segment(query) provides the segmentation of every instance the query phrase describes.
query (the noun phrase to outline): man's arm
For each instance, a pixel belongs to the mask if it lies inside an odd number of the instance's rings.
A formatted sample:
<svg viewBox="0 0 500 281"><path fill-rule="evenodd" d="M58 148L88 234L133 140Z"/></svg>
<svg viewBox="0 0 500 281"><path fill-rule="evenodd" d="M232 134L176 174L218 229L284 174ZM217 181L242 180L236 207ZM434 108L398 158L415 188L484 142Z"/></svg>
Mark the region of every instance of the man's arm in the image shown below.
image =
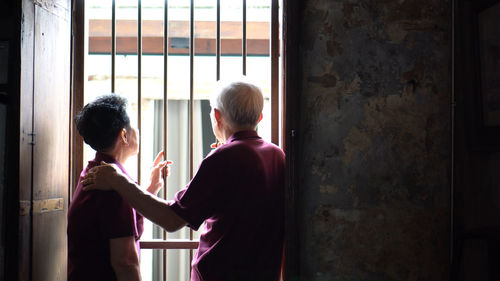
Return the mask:
<svg viewBox="0 0 500 281"><path fill-rule="evenodd" d="M156 224L159 225L169 232L175 231L188 224L175 213L165 200L159 198L153 195L148 192L144 192L139 186L120 171L115 165L104 164L100 166L92 168L86 175L82 183L84 186L84 190L92 190L96 189L103 190L114 190L120 194L124 200L128 202L130 205L144 216Z"/></svg>
<svg viewBox="0 0 500 281"><path fill-rule="evenodd" d="M142 190L138 185L126 179L122 184L118 184L113 187L129 204L144 216L156 224L159 225L169 232L174 232L186 225L187 223L175 213L166 201Z"/></svg>
<svg viewBox="0 0 500 281"><path fill-rule="evenodd" d="M128 236L130 237L125 237L110 239L110 254L111 264L113 268L118 281L140 281L141 279L140 271L138 254L136 249L135 240L133 236Z"/></svg>

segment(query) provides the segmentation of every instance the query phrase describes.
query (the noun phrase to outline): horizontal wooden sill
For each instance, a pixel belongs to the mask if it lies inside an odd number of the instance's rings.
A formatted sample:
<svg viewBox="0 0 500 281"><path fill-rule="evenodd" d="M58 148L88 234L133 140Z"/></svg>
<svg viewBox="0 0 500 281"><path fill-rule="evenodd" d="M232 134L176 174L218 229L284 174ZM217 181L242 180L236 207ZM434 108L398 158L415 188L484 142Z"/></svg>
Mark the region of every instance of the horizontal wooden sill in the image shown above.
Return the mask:
<svg viewBox="0 0 500 281"><path fill-rule="evenodd" d="M159 239L156 239L152 240L140 240L140 248L143 249L197 249L198 247L199 241L195 240L183 239L171 239L165 240Z"/></svg>

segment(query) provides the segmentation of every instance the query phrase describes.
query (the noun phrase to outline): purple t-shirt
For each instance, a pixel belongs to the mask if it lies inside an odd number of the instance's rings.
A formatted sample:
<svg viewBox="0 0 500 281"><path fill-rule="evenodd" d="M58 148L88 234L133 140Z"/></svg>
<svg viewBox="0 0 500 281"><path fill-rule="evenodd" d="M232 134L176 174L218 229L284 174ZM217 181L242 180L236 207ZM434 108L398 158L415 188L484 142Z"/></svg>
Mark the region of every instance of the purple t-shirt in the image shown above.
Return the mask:
<svg viewBox="0 0 500 281"><path fill-rule="evenodd" d="M81 180L90 168L97 166L102 161L109 163L114 163L128 176L124 168L111 156L97 152L94 160L89 161L88 165L82 172L68 211L68 225L67 229L68 239L68 281L104 281L117 280L110 261L110 239L123 237L134 236L136 240L136 245L139 253L139 239L143 231L143 217L139 214L114 191L82 191Z"/></svg>
<svg viewBox="0 0 500 281"><path fill-rule="evenodd" d="M213 151L201 163L198 171L187 187L177 193L170 207L196 231L205 220L206 224L201 235L199 247L193 259L191 281L227 281L260 280L279 281L283 244L284 222L284 179L285 155L281 149L262 140L255 131L241 131L230 137L225 144Z"/></svg>

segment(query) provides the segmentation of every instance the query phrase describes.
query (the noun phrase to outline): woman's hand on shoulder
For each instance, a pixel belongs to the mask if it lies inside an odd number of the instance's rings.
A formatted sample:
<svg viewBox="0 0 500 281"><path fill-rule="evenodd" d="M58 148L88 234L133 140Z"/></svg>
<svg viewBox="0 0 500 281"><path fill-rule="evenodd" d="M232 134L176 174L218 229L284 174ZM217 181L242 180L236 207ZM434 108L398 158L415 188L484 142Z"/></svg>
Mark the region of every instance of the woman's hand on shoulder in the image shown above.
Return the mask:
<svg viewBox="0 0 500 281"><path fill-rule="evenodd" d="M121 180L128 178L124 175L118 166L114 164L110 164L102 161L99 166L94 167L89 170L85 175L82 181L83 188L85 191L94 190L114 190L119 185Z"/></svg>

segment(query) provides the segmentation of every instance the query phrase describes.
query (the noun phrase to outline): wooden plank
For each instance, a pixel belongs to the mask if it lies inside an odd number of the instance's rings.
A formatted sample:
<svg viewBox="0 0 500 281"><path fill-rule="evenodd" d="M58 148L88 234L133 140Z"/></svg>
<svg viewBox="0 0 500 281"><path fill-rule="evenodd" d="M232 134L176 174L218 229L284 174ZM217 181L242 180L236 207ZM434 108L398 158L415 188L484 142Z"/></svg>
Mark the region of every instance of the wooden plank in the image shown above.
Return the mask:
<svg viewBox="0 0 500 281"><path fill-rule="evenodd" d="M197 249L199 242L200 241L185 239L171 239L167 240L155 239L153 240L142 240L140 241L140 245L141 249Z"/></svg>
<svg viewBox="0 0 500 281"><path fill-rule="evenodd" d="M66 0L32 0L33 4L46 11L58 17L62 17L66 21L68 21L70 16L68 12L70 6L70 2Z"/></svg>
<svg viewBox="0 0 500 281"><path fill-rule="evenodd" d="M66 234L66 225L69 172L69 139L70 89L69 85L70 75L70 45L71 39L69 10L65 9L63 15L49 11L35 4L34 104L34 129L36 133L36 139L33 152L33 192L32 197L34 202L55 198L63 198L63 209L55 212L45 212L33 213L33 234L32 275L41 281L66 280L67 275L66 264L67 249ZM69 0L58 1L60 7L70 7Z"/></svg>
<svg viewBox="0 0 500 281"><path fill-rule="evenodd" d="M24 216L33 214L37 214L56 211L60 211L64 210L64 198L51 198L53 199L41 200L30 201L24 200L19 201L19 215Z"/></svg>
<svg viewBox="0 0 500 281"><path fill-rule="evenodd" d="M33 106L33 71L34 29L34 6L32 1L28 0L22 0L22 7L21 38L21 79L20 83L21 87L20 100L20 110L19 177L19 200L29 202L28 207L31 203L32 169L32 137L30 134L33 130L32 110ZM31 280L31 270L25 270L31 268L31 247L32 219L28 209L28 215L19 216L19 238L18 258L19 262L17 266L18 276L18 281L26 281Z"/></svg>
<svg viewBox="0 0 500 281"><path fill-rule="evenodd" d="M37 200L33 201L33 207L32 213L34 214L38 214L56 211L60 211L64 210L64 207L65 203L64 198L50 198L52 199L41 200Z"/></svg>
<svg viewBox="0 0 500 281"><path fill-rule="evenodd" d="M23 216L32 215L30 214L31 210L31 201L29 200L20 200L19 203L19 216Z"/></svg>

